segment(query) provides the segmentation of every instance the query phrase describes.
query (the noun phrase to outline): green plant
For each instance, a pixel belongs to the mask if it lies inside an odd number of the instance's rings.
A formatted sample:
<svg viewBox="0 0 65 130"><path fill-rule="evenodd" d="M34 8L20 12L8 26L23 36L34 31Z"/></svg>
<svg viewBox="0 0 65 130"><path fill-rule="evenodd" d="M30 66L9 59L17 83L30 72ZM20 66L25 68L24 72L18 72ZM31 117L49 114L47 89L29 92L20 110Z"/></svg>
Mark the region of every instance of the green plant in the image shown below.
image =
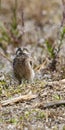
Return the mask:
<svg viewBox="0 0 65 130"><path fill-rule="evenodd" d="M17 122L18 122L16 118L11 118L9 121L10 123L17 124Z"/></svg>
<svg viewBox="0 0 65 130"><path fill-rule="evenodd" d="M65 125L64 125L62 130L65 130Z"/></svg>
<svg viewBox="0 0 65 130"><path fill-rule="evenodd" d="M3 1L0 0L0 11L1 9L1 2Z"/></svg>
<svg viewBox="0 0 65 130"><path fill-rule="evenodd" d="M45 42L49 53L51 57L51 58L55 58L54 48L53 47L47 39L46 42Z"/></svg>
<svg viewBox="0 0 65 130"><path fill-rule="evenodd" d="M17 27L18 26L18 22L17 11L17 0L15 0L15 3L13 7L13 4L11 9L12 13L12 16L11 21L8 25L6 24L2 24L4 23L0 22L0 46L5 50L8 44L12 43L12 44L16 46L19 45L20 41L21 43L22 37L22 36L20 32ZM7 26L6 27L6 25L7 25ZM4 48L4 46L5 46L5 47Z"/></svg>
<svg viewBox="0 0 65 130"><path fill-rule="evenodd" d="M53 47L53 43L52 45L49 40L47 40L45 41L47 49L49 53L52 60L52 61L49 67L50 67L50 69L54 71L55 70L56 70L57 57L59 52L60 52L61 47L63 43L63 41L65 34L65 27L63 27L60 33L60 36L58 46L56 50L56 47Z"/></svg>
<svg viewBox="0 0 65 130"><path fill-rule="evenodd" d="M1 34L0 39L0 43L4 41L8 42L6 43L10 42L10 38L8 34L7 28L5 26L1 21L0 23L0 32Z"/></svg>
<svg viewBox="0 0 65 130"><path fill-rule="evenodd" d="M56 94L55 95L54 93L53 98L57 100L61 100L62 98L60 95Z"/></svg>
<svg viewBox="0 0 65 130"><path fill-rule="evenodd" d="M65 27L62 27L62 29L60 33L60 42L58 46L57 54L58 54L61 48L61 44L62 45L65 34Z"/></svg>
<svg viewBox="0 0 65 130"><path fill-rule="evenodd" d="M12 29L16 30L17 28L18 23L17 22L17 0L15 0L15 4L14 7L13 5L11 9L12 13L12 20L11 25Z"/></svg>

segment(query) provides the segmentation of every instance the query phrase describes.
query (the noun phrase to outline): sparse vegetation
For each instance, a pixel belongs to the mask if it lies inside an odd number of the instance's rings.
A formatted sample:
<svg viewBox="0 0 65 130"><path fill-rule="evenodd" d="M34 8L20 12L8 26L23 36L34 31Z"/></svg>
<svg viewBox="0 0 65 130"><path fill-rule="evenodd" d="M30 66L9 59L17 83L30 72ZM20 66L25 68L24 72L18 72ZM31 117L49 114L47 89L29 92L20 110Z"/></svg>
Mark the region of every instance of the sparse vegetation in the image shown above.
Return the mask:
<svg viewBox="0 0 65 130"><path fill-rule="evenodd" d="M58 55L61 49L61 45L62 46L65 35L65 27L62 27L62 29L60 33L60 38L58 39L56 39L60 42L55 45L59 44L58 45L58 47L54 46L53 43L51 44L50 42L54 42L49 39L50 40L46 40L46 43L45 41L47 48L47 49L50 55L52 61L50 65L50 69L53 71L56 70L56 65L58 58L57 60L58 56ZM60 27L60 29L61 29L61 28Z"/></svg>
<svg viewBox="0 0 65 130"><path fill-rule="evenodd" d="M62 0L63 8L63 13L61 10L61 2L58 0L54 0L52 1L48 0L44 1L34 0L28 1L30 0L22 1L24 0L17 1L19 0L12 0L10 1L0 0L0 129L2 130L6 130L10 129L14 130L52 130L65 130L65 53L65 28L64 24L65 16L65 4L64 0ZM22 83L23 84L19 85L17 80L14 76L13 71L12 62L14 58L16 50L19 47L28 49L32 58L34 67L35 74L35 78L33 82L28 82L22 79ZM55 31L55 26L59 26L59 22L61 24L58 29L57 27L56 30L58 31ZM20 98L23 96L22 101ZM61 21L61 17L63 17L62 19ZM33 94L33 98L31 98L32 96ZM19 100L16 99L19 98ZM30 64L31 66L31 61ZM35 94L35 99L34 97Z"/></svg>
<svg viewBox="0 0 65 130"><path fill-rule="evenodd" d="M1 35L0 33L1 37L0 35L0 41L1 45L0 46L2 46L3 49L6 50L8 45L9 44L13 44L14 46L18 46L19 44L19 42L20 44L22 40L22 36L19 31L17 27L18 25L17 12L17 0L15 0L15 4L13 5L11 9L12 13L11 22L9 24L9 26L8 26L5 24L1 22L0 23L0 31ZM7 22L7 24L8 24L8 23Z"/></svg>

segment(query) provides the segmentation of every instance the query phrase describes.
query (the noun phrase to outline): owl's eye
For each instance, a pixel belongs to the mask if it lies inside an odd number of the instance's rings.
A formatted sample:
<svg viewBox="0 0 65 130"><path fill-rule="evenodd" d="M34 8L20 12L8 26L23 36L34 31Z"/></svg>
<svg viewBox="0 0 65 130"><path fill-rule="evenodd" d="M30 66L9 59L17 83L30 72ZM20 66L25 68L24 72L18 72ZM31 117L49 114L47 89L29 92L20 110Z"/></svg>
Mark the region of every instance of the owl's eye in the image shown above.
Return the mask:
<svg viewBox="0 0 65 130"><path fill-rule="evenodd" d="M30 54L27 48L23 48L23 53L29 56Z"/></svg>
<svg viewBox="0 0 65 130"><path fill-rule="evenodd" d="M29 50L27 48L23 48L23 52L25 52L29 53Z"/></svg>
<svg viewBox="0 0 65 130"><path fill-rule="evenodd" d="M21 48L18 48L16 52L16 55L22 54L23 52Z"/></svg>

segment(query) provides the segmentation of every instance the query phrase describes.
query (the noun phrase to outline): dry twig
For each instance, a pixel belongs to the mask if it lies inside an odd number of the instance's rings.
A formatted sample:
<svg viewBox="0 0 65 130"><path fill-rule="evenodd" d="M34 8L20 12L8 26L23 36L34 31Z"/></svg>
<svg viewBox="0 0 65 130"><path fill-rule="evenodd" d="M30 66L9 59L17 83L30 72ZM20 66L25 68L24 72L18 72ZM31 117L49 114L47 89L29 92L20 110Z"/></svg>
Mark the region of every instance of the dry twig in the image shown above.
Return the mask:
<svg viewBox="0 0 65 130"><path fill-rule="evenodd" d="M21 96L17 97L16 97L3 101L1 101L1 106L5 106L15 104L13 103L21 102L28 101L37 97L37 95L28 94L26 95Z"/></svg>
<svg viewBox="0 0 65 130"><path fill-rule="evenodd" d="M0 52L0 55L5 58L11 63L12 63L12 60L10 59L4 54Z"/></svg>
<svg viewBox="0 0 65 130"><path fill-rule="evenodd" d="M62 100L54 102L50 102L46 104L45 104L42 102L38 104L37 104L33 107L37 107L43 109L44 109L56 106L57 107L62 106L60 105L65 105L65 100Z"/></svg>

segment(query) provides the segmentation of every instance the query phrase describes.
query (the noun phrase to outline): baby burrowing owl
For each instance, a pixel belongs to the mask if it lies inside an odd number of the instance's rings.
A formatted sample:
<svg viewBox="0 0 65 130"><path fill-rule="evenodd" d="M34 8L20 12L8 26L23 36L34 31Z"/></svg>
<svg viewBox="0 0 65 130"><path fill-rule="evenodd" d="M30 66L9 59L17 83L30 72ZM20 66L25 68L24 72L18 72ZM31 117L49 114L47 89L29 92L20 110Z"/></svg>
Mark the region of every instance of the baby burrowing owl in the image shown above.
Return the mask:
<svg viewBox="0 0 65 130"><path fill-rule="evenodd" d="M32 58L29 53L27 49L25 47L23 50L20 48L18 48L16 52L16 55L13 61L13 69L15 77L18 79L20 85L23 78L24 79L28 81L32 81L34 77L34 72L32 64Z"/></svg>

